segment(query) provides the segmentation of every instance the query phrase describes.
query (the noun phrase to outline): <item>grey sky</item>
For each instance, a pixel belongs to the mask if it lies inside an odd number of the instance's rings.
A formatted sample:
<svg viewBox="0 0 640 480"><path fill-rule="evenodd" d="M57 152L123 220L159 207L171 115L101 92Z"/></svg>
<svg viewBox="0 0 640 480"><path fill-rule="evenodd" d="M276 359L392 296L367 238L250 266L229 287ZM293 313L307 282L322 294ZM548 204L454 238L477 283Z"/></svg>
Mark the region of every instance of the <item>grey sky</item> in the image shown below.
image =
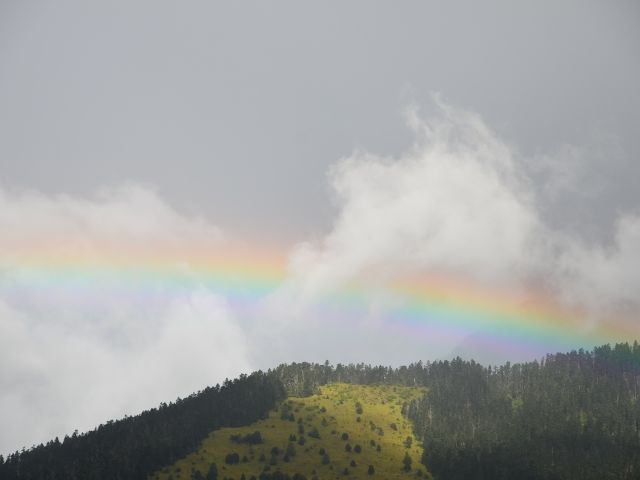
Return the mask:
<svg viewBox="0 0 640 480"><path fill-rule="evenodd" d="M359 147L381 154L397 154L412 141L400 114L409 102L430 109L429 94L439 92L452 105L477 111L501 136L527 155L553 153L566 144L586 149L581 156L584 195L597 191L598 202L584 202L581 196L551 200L553 216L601 236L614 212L638 204L640 99L640 7L633 1L467 2L195 2L141 1L87 2L83 1L31 2L4 0L0 5L0 182L4 188L85 194L100 186L131 180L155 186L164 197L186 211L206 214L210 219L244 235L260 235L263 240L291 242L320 234L333 216L325 174L329 165Z"/></svg>
<svg viewBox="0 0 640 480"><path fill-rule="evenodd" d="M0 426L0 453L141 410L249 370L300 360L397 364L461 354L489 362L530 359L548 352L591 345L589 336L603 319L620 314L620 333L637 335L640 301L640 2L628 1L343 2L49 1L0 0ZM402 302L381 288L406 274L448 273L490 289L513 288L518 299L539 288L560 304L588 312L559 343L525 344L505 333L502 351L491 346L491 331L444 322L444 327L387 322ZM109 277L94 276L90 260L76 277L58 279L46 266L77 250L92 259L112 261L112 244L175 253L176 268L191 268L202 245L224 248L239 239L252 247L273 246L290 261L283 282L247 315L222 293L201 287L183 291L164 278L152 279L154 296L146 294L147 283L109 284ZM322 302L342 287L363 279L363 306L347 321L327 316ZM87 290L77 290L75 280L85 280Z"/></svg>

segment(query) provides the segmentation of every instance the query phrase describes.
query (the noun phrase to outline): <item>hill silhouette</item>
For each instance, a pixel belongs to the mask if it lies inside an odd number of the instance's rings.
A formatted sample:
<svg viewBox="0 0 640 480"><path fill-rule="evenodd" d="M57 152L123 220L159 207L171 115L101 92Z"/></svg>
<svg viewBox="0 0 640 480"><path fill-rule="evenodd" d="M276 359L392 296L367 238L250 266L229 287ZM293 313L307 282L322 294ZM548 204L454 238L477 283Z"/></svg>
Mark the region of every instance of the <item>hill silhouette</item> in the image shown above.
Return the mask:
<svg viewBox="0 0 640 480"><path fill-rule="evenodd" d="M322 428L350 434L360 431L355 411L346 417L332 399L344 396L343 404L352 409L359 400L364 412L377 404L356 399L359 386L371 386L359 393L377 392L372 398L383 398L384 388L411 388L414 393L398 405L401 421L395 425L411 426L412 447L424 451L420 460L413 449L410 472L396 471L400 475L431 475L437 479L640 479L640 347L637 342L550 355L539 361L490 367L457 358L451 361L421 362L397 368L363 365L339 365L300 363L282 365L267 372L257 372L130 417L107 423L87 433L73 435L9 455L6 459L0 458L0 479L143 479L172 474L174 479L213 475L208 467L216 462L217 478L251 478L240 466L249 449L257 424L264 443L278 440L275 466L265 452L268 471L261 470L262 478L300 478L333 478L337 468L340 478L392 478L374 473L364 469L351 452L335 454L335 443L310 441L305 429L305 441L335 458L334 470L323 470L322 464L303 470L306 460L293 427L300 418L316 427L321 438L328 437ZM203 454L208 445L218 445L209 458ZM283 459L290 442L297 453ZM403 448L399 437L387 448ZM371 427L362 413L363 433ZM254 459L260 460L259 447L253 446ZM323 418L334 426L314 425ZM308 408L311 421L299 415ZM283 408L295 419L282 418ZM238 435L231 451L231 435ZM371 453L361 444L361 455ZM267 434L266 424L277 426ZM235 453L236 457L227 462L226 455ZM388 463L402 469L397 460Z"/></svg>

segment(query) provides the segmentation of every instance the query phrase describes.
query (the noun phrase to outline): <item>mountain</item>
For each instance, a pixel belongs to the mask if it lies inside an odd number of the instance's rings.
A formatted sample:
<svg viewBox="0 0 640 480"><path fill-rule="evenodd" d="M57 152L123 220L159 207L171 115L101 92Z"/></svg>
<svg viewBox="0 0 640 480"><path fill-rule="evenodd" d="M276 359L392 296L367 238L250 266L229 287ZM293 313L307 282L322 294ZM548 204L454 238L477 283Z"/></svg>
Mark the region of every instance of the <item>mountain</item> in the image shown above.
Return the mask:
<svg viewBox="0 0 640 480"><path fill-rule="evenodd" d="M0 459L0 479L100 479L211 478L240 480L242 475L266 479L291 478L400 478L432 475L436 479L640 479L640 346L636 342L550 355L539 361L493 367L459 359L413 364L397 368L363 365L291 364L248 375L151 410L102 425L90 432L69 436ZM300 445L299 424L304 430L304 445ZM411 459L406 471L403 452ZM309 435L316 428L319 438ZM329 463L323 463L324 453L329 457Z"/></svg>

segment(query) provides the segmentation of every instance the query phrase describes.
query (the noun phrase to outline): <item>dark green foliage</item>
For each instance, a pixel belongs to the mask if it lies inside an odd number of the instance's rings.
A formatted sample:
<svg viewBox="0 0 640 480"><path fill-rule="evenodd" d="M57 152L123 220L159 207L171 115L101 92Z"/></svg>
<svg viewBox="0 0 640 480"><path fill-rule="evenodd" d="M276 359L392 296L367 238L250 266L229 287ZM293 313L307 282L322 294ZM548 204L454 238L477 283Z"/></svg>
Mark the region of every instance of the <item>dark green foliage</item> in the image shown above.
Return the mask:
<svg viewBox="0 0 640 480"><path fill-rule="evenodd" d="M343 434L342 432L341 438L343 441L347 441L349 438L349 437L348 433L344 432Z"/></svg>
<svg viewBox="0 0 640 480"><path fill-rule="evenodd" d="M352 468L355 467L356 467L356 463L355 460L351 460L350 465Z"/></svg>
<svg viewBox="0 0 640 480"><path fill-rule="evenodd" d="M218 478L218 474L217 467L215 463L214 463L210 465L208 472L206 476L206 480L217 480Z"/></svg>
<svg viewBox="0 0 640 480"><path fill-rule="evenodd" d="M368 475L373 475L375 472L374 466L373 465L369 465L367 471Z"/></svg>
<svg viewBox="0 0 640 480"><path fill-rule="evenodd" d="M325 465L330 463L330 459L328 454L325 453L322 458L322 464Z"/></svg>
<svg viewBox="0 0 640 480"><path fill-rule="evenodd" d="M347 452L351 452L352 450L351 444L347 443L345 445L345 451Z"/></svg>
<svg viewBox="0 0 640 480"><path fill-rule="evenodd" d="M278 471L272 473L268 473L264 472L259 475L259 480L306 480L305 476L299 473L295 473L292 477L288 474ZM256 480L255 476L251 476L251 480Z"/></svg>
<svg viewBox="0 0 640 480"><path fill-rule="evenodd" d="M282 365L267 374L259 373L211 388L174 403L98 427L94 431L57 440L0 459L0 480L144 479L150 473L194 451L208 433L219 427L245 425L265 416L287 393L299 396L312 394L318 386L333 382L361 384L396 384L428 387L429 392L423 399L402 405L402 412L413 421L417 438L425 445L424 462L437 479L546 480L572 479L581 480L640 478L640 346L636 343L599 347L590 352L581 351L547 356L541 361L492 368L459 359L394 368L359 365L300 364ZM304 444L302 417L298 419L298 444ZM268 480L288 477L279 472L260 474ZM381 427L370 426L379 435L385 434ZM330 459L325 454L321 462L328 464ZM374 467L369 465L368 474L374 475ZM315 428L309 435L320 437Z"/></svg>
<svg viewBox="0 0 640 480"><path fill-rule="evenodd" d="M407 411L425 448L423 461L436 477L457 480L473 478L510 479L628 479L637 478L640 471L640 347L635 343L595 348L592 352L576 351L566 354L549 355L543 361L489 368L459 359L430 365L429 379L430 393L420 401L408 406Z"/></svg>
<svg viewBox="0 0 640 480"><path fill-rule="evenodd" d="M291 458L296 456L297 453L296 450L295 446L291 443L289 443L286 449L285 454Z"/></svg>
<svg viewBox="0 0 640 480"><path fill-rule="evenodd" d="M405 472L409 472L411 470L412 460L408 454L406 452L402 462L403 464L403 469Z"/></svg>
<svg viewBox="0 0 640 480"><path fill-rule="evenodd" d="M281 419L290 421L295 422L295 417L293 413L293 409L291 403L289 402L285 402L281 405L280 409L281 413Z"/></svg>
<svg viewBox="0 0 640 480"><path fill-rule="evenodd" d="M194 480L205 480L205 478L199 470L193 470L191 474L191 479Z"/></svg>
<svg viewBox="0 0 640 480"><path fill-rule="evenodd" d="M315 427L314 427L306 434L310 437L318 439L320 438L320 434L317 428Z"/></svg>
<svg viewBox="0 0 640 480"><path fill-rule="evenodd" d="M259 431L255 431L254 433L248 434L244 436L236 435L232 435L230 438L234 443L254 445L263 443L263 439Z"/></svg>
<svg viewBox="0 0 640 480"><path fill-rule="evenodd" d="M225 463L231 465L237 464L240 462L240 458L239 454L234 452L235 453L230 453L225 456Z"/></svg>
<svg viewBox="0 0 640 480"><path fill-rule="evenodd" d="M358 454L361 453L362 449L360 445L358 444L357 443L354 447L354 452Z"/></svg>
<svg viewBox="0 0 640 480"><path fill-rule="evenodd" d="M151 473L196 450L204 438L213 430L220 427L248 424L264 417L286 395L281 383L271 375L258 372L248 376L244 375L233 381L227 381L221 386L211 387L176 402L143 412L139 415L109 422L89 432L65 437L63 441L56 440L8 456L0 466L0 480L23 480L58 479L71 480L144 479Z"/></svg>
<svg viewBox="0 0 640 480"><path fill-rule="evenodd" d="M414 422L416 435L424 444L425 450L423 461L436 478L455 480L489 479L493 480L564 479L588 480L640 478L640 345L634 342L596 348L592 351L577 351L547 356L545 360L513 365L508 363L497 368L487 367L457 358L451 361L422 362L399 368L373 367L362 364L335 366L303 363L279 366L274 372L292 395L307 395L321 385L333 382L360 384L394 384L429 387L429 392L422 400L403 405L402 412ZM385 434L380 427L371 427L380 435Z"/></svg>
<svg viewBox="0 0 640 480"><path fill-rule="evenodd" d="M412 445L412 437L409 436L408 435L403 443L405 448L410 449Z"/></svg>

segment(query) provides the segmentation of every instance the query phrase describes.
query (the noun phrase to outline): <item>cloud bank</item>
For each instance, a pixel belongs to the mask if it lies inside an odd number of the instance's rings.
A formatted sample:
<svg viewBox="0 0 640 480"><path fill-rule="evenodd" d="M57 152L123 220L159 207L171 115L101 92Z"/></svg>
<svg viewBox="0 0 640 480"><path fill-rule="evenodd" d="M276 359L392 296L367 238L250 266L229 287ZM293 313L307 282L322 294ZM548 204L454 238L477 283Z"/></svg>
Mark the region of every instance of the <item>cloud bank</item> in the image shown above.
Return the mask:
<svg viewBox="0 0 640 480"><path fill-rule="evenodd" d="M583 330L588 331L599 320L617 316L634 316L640 311L640 218L632 212L622 212L613 222L614 230L603 243L595 243L569 228L558 228L543 213L554 197L565 195L576 186L570 171L573 167L578 175L580 163L579 149L565 149L556 155L525 158L498 137L477 114L448 106L436 98L439 113L431 119L422 119L415 108L407 110L407 122L416 135L414 145L397 158L386 158L364 151L358 151L335 164L328 175L339 211L331 231L319 241L300 244L291 255L289 280L270 302L280 316L298 318L301 314L292 305L303 311L327 294L355 281L370 285L371 310L375 313L379 298L376 293L380 285L413 273L452 275L491 289L508 289L525 299L533 290L569 307L584 310ZM435 339L425 339L423 350L438 356L457 349L452 344L442 345ZM482 359L496 361L505 359L486 352L474 352ZM554 184L539 183L532 172L542 172ZM476 332L461 332L458 341L464 346L466 336Z"/></svg>
<svg viewBox="0 0 640 480"><path fill-rule="evenodd" d="M0 451L4 452L73 431L93 428L97 423L137 412L202 388L251 369L246 338L223 297L201 288L179 292L159 280L146 295L128 295L129 287L115 288L107 275L83 279L84 273L47 272L46 268L29 266L38 244L52 257L62 257L70 251L80 250L97 262L124 244L135 253L158 243L187 251L196 244L218 245L222 240L221 231L200 219L181 216L148 188L130 185L117 189L105 190L89 200L65 196L48 197L35 193L0 193L0 250L3 256L0 271L0 422ZM136 271L127 273L135 283Z"/></svg>
<svg viewBox="0 0 640 480"><path fill-rule="evenodd" d="M388 328L383 319L396 300L386 295L386 285L407 275L448 275L486 287L521 292L544 292L565 304L587 310L583 329L611 315L637 316L640 309L640 217L634 212L621 212L605 242L596 243L569 229L559 228L544 214L552 196L576 188L571 177L572 165L580 165L576 149L553 156L527 159L503 141L475 114L440 103L435 118L422 119L415 108L407 111L407 123L416 136L414 144L394 159L359 150L334 164L328 177L337 211L331 230L317 240L300 243L290 252L285 282L268 298L260 299L251 319L243 318L227 297L201 284L175 290L162 279L143 285L143 295L129 295L139 280L134 266L123 286L99 269L105 259L118 261L124 250L128 257L143 258L156 246L172 253L177 268L189 268L190 257L181 264L181 252L228 246L224 231L206 219L179 213L150 188L134 185L102 190L89 198L0 191L0 419L0 450L4 452L79 429L86 430L105 420L140 411L252 369L270 367L281 361L365 361L389 364L443 357L462 351L490 361L506 360L507 352L468 350L478 332L464 331L448 339L421 337L410 331ZM357 280L367 291L367 309L347 318L327 316L321 300ZM45 266L64 260L69 252L82 252L92 277L70 269L60 281ZM545 184L533 173L543 168L553 185ZM30 261L39 254L37 266Z"/></svg>

